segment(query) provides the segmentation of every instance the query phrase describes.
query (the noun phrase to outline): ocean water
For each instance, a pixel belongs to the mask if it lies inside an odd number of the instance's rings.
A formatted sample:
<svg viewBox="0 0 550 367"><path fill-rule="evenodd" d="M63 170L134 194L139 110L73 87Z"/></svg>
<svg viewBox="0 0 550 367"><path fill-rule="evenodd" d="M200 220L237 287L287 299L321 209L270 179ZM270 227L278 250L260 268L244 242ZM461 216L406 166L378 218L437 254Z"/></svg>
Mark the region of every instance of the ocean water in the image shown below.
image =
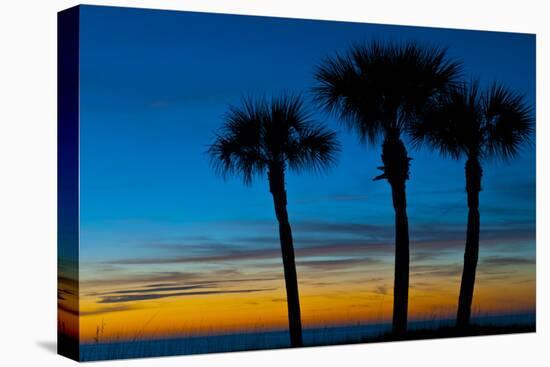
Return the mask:
<svg viewBox="0 0 550 367"><path fill-rule="evenodd" d="M183 355L237 351L285 348L290 346L288 330L278 330L274 331L252 332L235 334L200 336L160 339L80 344L81 359L85 361L179 355ZM316 346L352 343L356 343L388 333L391 329L391 323L350 326L335 326L305 329L303 331L304 346ZM503 326L520 325L535 325L535 313L513 315L476 317L472 321L479 325ZM440 320L431 320L411 321L408 325L408 330L429 329L436 329L454 324L454 319L442 319Z"/></svg>

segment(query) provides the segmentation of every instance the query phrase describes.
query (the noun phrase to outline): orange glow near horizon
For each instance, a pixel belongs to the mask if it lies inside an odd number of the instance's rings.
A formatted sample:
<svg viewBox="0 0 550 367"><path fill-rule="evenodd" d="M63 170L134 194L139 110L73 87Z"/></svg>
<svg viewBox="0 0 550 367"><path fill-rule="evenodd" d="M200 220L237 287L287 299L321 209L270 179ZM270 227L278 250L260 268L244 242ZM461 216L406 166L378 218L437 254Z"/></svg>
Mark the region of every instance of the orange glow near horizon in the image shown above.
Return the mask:
<svg viewBox="0 0 550 367"><path fill-rule="evenodd" d="M287 328L287 313L283 280L267 280L258 282L253 285L267 290L250 293L239 293L180 296L116 303L109 305L100 303L100 288L81 286L80 319L80 337L82 342L128 340L182 336L210 335L240 332L282 329ZM390 267L384 266L378 271L379 277L359 281L350 279L363 279L356 270L324 274L324 278L318 273L315 278L308 278L303 273L300 286L302 319L304 328L337 325L376 324L391 321L393 298L391 288L392 280ZM535 291L534 266L526 265L521 271L522 275L511 281L492 279L481 272L476 288L473 309L474 314L501 314L535 310ZM411 285L409 301L409 320L420 320L452 318L456 311L460 274L439 279L431 279L412 271L411 276Z"/></svg>

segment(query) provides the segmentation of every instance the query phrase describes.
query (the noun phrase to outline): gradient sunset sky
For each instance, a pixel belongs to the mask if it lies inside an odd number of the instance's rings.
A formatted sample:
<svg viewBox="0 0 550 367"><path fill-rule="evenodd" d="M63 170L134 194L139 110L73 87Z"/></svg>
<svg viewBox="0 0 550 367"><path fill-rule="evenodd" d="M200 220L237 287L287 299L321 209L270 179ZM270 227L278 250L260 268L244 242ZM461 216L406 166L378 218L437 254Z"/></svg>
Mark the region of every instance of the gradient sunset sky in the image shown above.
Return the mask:
<svg viewBox="0 0 550 367"><path fill-rule="evenodd" d="M354 41L412 41L448 48L449 56L463 61L465 78L479 78L484 86L496 80L524 95L533 107L535 102L535 37L531 35L272 18L83 6L81 10L80 51L80 125L80 290L81 338L89 342L103 322L106 334L115 337L212 334L243 330L286 328L286 304L277 226L266 178L261 177L248 188L237 178L224 181L214 175L205 152L229 105L238 104L243 96L271 96L283 92L302 93L315 117L337 131L343 147L336 166L327 174L287 175L288 209L294 236L304 326L385 322L391 318L393 278L393 214L389 185L384 181L373 182L380 164L380 148L361 146L356 136L344 130L334 118L316 110L309 93L314 84L313 72L324 58L346 50ZM480 256L473 308L476 314L533 312L535 308L535 148L531 146L514 162L484 161L483 190L480 197L481 227ZM463 162L444 159L426 150L412 151L411 178L407 185L411 251L410 320L455 315L464 247L467 214Z"/></svg>

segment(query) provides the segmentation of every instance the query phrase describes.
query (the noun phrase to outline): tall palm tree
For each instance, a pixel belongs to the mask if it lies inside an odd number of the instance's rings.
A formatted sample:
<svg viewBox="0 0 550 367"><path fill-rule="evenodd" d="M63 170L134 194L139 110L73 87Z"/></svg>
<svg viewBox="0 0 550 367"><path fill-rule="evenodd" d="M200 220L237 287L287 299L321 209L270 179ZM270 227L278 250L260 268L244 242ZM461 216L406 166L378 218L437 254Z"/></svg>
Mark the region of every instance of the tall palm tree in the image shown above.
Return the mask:
<svg viewBox="0 0 550 367"><path fill-rule="evenodd" d="M230 174L241 175L246 185L250 185L254 177L267 173L269 189L272 194L276 217L279 225L279 235L283 261L287 300L290 340L293 347L303 346L298 286L292 233L287 211L287 196L285 186L285 174L287 169L298 172L305 170L322 171L328 168L334 163L339 147L335 132L329 130L324 126L312 120L310 115L305 109L301 97L283 96L269 101L246 99L241 107L230 107L223 126L208 150L214 169L224 177Z"/></svg>
<svg viewBox="0 0 550 367"><path fill-rule="evenodd" d="M466 159L465 169L468 215L464 262L457 312L457 326L463 328L469 326L478 258L480 225L479 202L479 194L482 189L481 183L483 171L482 162L493 157L508 160L514 158L519 154L523 143L530 142L534 121L530 108L523 97L497 84L493 84L486 92L480 94L478 81L470 84L464 83L455 87L447 94L443 95L429 109L421 123L412 126L411 134L416 145L426 142L430 147L454 159Z"/></svg>
<svg viewBox="0 0 550 367"><path fill-rule="evenodd" d="M444 49L434 48L423 48L414 43L402 44L383 44L376 41L366 45L355 45L343 56L339 55L327 59L318 69L315 75L318 83L314 90L317 99L323 108L337 115L352 130L356 131L363 143L376 144L382 139L382 166L378 168L383 172L375 180L386 179L391 186L393 205L395 212L395 265L393 317L392 331L398 335L406 332L407 322L409 275L409 244L408 221L406 207L406 182L409 178L410 159L401 136L409 126L418 120L426 104L453 83L458 76L460 64L448 60Z"/></svg>

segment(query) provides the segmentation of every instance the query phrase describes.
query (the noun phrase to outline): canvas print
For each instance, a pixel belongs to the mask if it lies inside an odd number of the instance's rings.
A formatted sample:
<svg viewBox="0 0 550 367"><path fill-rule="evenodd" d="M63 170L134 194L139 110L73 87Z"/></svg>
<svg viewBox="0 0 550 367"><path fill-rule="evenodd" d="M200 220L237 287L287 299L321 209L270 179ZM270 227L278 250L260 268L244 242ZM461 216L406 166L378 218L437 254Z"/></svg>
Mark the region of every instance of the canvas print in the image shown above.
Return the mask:
<svg viewBox="0 0 550 367"><path fill-rule="evenodd" d="M58 351L64 356L83 361L483 335L534 332L536 323L535 224L535 35L511 33L94 6L76 6L58 14L58 157Z"/></svg>

